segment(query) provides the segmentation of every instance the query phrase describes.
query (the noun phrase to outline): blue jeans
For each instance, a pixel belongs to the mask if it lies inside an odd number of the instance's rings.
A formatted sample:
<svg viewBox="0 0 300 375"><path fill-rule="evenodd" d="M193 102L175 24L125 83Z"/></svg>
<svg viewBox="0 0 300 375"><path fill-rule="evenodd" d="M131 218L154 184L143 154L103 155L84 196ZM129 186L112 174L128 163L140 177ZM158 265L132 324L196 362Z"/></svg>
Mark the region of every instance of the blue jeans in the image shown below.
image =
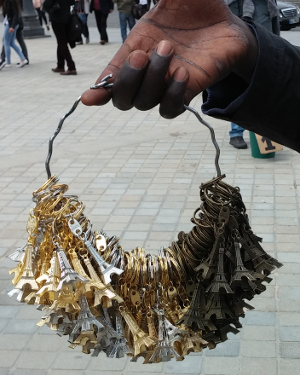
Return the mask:
<svg viewBox="0 0 300 375"><path fill-rule="evenodd" d="M243 128L238 125L234 123L231 123L231 131L230 129L229 134L230 138L236 137L240 136L243 137L244 128Z"/></svg>
<svg viewBox="0 0 300 375"><path fill-rule="evenodd" d="M135 24L135 20L134 18L130 13L129 15L121 12L119 12L120 27L121 31L121 35L123 44L127 37L127 22L129 27L130 31L134 26Z"/></svg>
<svg viewBox="0 0 300 375"><path fill-rule="evenodd" d="M19 47L15 44L16 35L19 25L17 25L12 33L9 32L9 25L7 24L4 29L4 35L3 39L4 47L6 58L6 62L7 64L11 64L11 47L14 49L19 56L21 60L24 60L25 58Z"/></svg>

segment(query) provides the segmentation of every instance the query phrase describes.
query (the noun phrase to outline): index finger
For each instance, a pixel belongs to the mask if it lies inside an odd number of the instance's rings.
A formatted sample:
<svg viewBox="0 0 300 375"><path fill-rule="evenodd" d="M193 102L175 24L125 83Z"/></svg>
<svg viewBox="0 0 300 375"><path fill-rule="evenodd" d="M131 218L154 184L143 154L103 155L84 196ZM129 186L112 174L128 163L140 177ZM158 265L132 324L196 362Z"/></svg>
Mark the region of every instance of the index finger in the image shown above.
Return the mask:
<svg viewBox="0 0 300 375"><path fill-rule="evenodd" d="M112 78L108 81L113 83L118 75L121 68L125 62L131 52L127 45L123 44L117 53L110 62L105 69L101 74L97 80L95 84L101 83L102 78L108 75L112 74ZM90 89L84 92L81 97L81 102L85 105L89 106L100 105L104 105L109 102L112 97L112 88L99 88L97 89Z"/></svg>

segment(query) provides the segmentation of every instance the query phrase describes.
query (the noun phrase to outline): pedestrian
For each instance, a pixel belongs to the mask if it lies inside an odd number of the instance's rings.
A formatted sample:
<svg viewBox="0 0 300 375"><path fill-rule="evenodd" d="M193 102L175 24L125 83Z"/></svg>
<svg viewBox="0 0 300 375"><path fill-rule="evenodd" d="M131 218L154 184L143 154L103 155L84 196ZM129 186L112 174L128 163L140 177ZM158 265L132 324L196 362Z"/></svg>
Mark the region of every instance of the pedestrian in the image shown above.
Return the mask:
<svg viewBox="0 0 300 375"><path fill-rule="evenodd" d="M38 18L41 26L43 26L43 20L45 24L48 31L50 30L50 27L48 23L47 17L45 12L41 9L43 0L32 0L33 4L33 6L35 9L38 15Z"/></svg>
<svg viewBox="0 0 300 375"><path fill-rule="evenodd" d="M21 50L27 61L26 65L30 64L29 63L29 60L27 47L24 40L23 31L23 18L21 14L19 21L19 26L16 32L16 39L18 42L20 46ZM5 56L4 42L3 44L1 53L0 66L5 60ZM18 62L17 65L18 67L20 64L20 62Z"/></svg>
<svg viewBox="0 0 300 375"><path fill-rule="evenodd" d="M89 10L90 1L88 0L75 0L75 4L73 10L77 14L80 19L82 23L82 35L85 37L87 45L90 41L89 35L88 20L88 15L87 10ZM75 43L78 44L83 44L82 36L80 36L79 40Z"/></svg>
<svg viewBox="0 0 300 375"><path fill-rule="evenodd" d="M114 5L112 1L113 0L91 0L90 7L90 13L94 12L97 26L100 36L100 43L101 45L105 45L109 41L107 33L107 20L108 16L112 11L113 13Z"/></svg>
<svg viewBox="0 0 300 375"><path fill-rule="evenodd" d="M184 104L188 105L193 98L203 91L203 113L216 118L235 122L246 129L267 137L281 144L300 152L300 132L299 128L300 106L300 92L299 88L300 74L300 48L294 46L258 24L241 20L230 12L223 0L189 0L181 7L182 0L160 0L135 26L126 40L126 48L121 47L98 78L97 82L109 74L113 74L113 87L109 89L100 88L86 91L80 98L85 105L104 105L112 98L114 106L122 110L128 110L133 107L146 111L159 105L160 114L166 118L175 118L185 111Z"/></svg>
<svg viewBox="0 0 300 375"><path fill-rule="evenodd" d="M230 10L237 16L243 19L248 20L252 20L268 29L270 31L275 33L279 35L279 29L276 25L280 22L275 20L278 19L278 12L275 0L225 0L225 2L229 7ZM229 144L238 149L245 149L248 147L243 137L244 129L240 126L232 122L231 123L231 128L229 132L229 138L230 136Z"/></svg>
<svg viewBox="0 0 300 375"><path fill-rule="evenodd" d="M135 19L132 14L131 9L132 11L132 7L135 3L135 0L112 0L117 4L117 8L119 12L119 18L120 26L122 41L124 43L127 37L127 26L129 27L129 31L130 29L131 31L135 24Z"/></svg>
<svg viewBox="0 0 300 375"><path fill-rule="evenodd" d="M21 50L15 43L16 35L17 31L22 24L21 7L19 0L0 0L0 8L2 8L2 12L4 17L4 33L3 40L5 56L5 61L4 58L0 65L0 70L6 67L8 68L12 66L11 63L11 48L13 48L18 55L20 59L19 67L24 67L28 62L28 61ZM22 32L21 37L26 49L26 46L22 37Z"/></svg>
<svg viewBox="0 0 300 375"><path fill-rule="evenodd" d="M71 6L75 4L73 0L56 0L56 3L58 3L57 9L49 13L50 19L52 26L53 31L55 35L57 42L57 66L51 70L56 73L60 73L62 75L77 75L76 67L71 55L70 51L68 47L68 28L71 12ZM43 5L47 9L51 9L51 6L53 6L54 2L50 0L44 0ZM68 70L65 70L65 63L67 66Z"/></svg>

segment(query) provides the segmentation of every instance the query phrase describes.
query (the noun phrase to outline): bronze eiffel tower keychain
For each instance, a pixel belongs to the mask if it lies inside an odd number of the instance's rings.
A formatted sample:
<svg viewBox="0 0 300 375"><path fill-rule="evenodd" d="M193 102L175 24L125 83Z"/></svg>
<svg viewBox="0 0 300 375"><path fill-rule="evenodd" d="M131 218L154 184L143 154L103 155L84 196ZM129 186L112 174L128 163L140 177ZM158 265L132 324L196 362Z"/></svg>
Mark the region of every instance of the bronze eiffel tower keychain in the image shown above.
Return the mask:
<svg viewBox="0 0 300 375"><path fill-rule="evenodd" d="M9 257L19 264L9 272L15 276L12 281L15 286L9 295L16 295L18 301L37 305L42 314L38 326L47 325L61 336L68 335L71 349L81 345L82 352L96 356L103 352L110 358L119 358L125 355L131 356L134 363L141 356L145 363L165 362L174 359L180 361L191 352L199 352L206 347L213 349L218 344L226 340L229 332L236 334L242 326L239 320L251 306L246 302L266 289L264 283L272 281L269 276L273 270L282 266L278 261L267 254L260 245L261 239L252 232L239 189L225 183L218 164L220 152L212 129L192 107L184 107L210 130L211 138L216 150L215 164L217 176L200 186L200 205L195 211L191 220L194 226L189 233L179 232L177 240L171 243L169 247L160 250L158 255L147 254L143 248L138 247L131 251L125 251L120 244L118 237L108 235L101 230L95 231L84 212L84 204L74 195L66 194L69 186L58 183L58 178L51 175L49 164L52 154L54 140L59 133L66 118L74 112L80 101L79 97L68 113L60 120L57 130L50 139L46 164L48 179L41 188L33 192L35 208L31 210L27 225L28 242ZM107 75L95 88L112 86Z"/></svg>

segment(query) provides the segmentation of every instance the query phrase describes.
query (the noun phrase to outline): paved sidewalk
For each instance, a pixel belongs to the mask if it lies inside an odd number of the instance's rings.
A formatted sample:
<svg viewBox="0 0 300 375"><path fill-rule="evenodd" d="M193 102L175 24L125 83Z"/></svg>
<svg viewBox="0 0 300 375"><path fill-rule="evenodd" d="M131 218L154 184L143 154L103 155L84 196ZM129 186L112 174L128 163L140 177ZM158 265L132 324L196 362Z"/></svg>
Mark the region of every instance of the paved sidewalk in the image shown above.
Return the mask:
<svg viewBox="0 0 300 375"><path fill-rule="evenodd" d="M300 159L298 154L286 148L272 159L252 159L250 150L237 150L228 144L228 123L206 118L214 128L221 151L220 165L228 183L239 186L250 217L253 231L264 239L264 249L284 263L284 267L276 273L266 292L250 302L256 309L247 313L240 333L211 351L205 349L201 354L190 355L182 362L173 361L165 364L142 365L140 361L132 364L129 359L107 359L103 354L96 358L81 353L80 349L69 349L66 336L61 338L47 328L35 326L41 315L34 307L20 304L6 294L13 287L8 271L16 265L6 257L26 241L26 224L32 203L30 194L48 179L44 167L49 138L55 131L60 117L68 111L77 97L93 83L121 44L120 29L109 29L110 44L100 46L96 29L91 28L91 44L76 47L72 52L79 75L66 77L50 72L55 65L56 45L54 37L26 40L31 64L23 68L3 69L0 73L1 96L0 178L0 375L127 375L141 372L145 375L155 374L242 375L287 375L300 373L300 256L299 217ZM172 121L161 119L156 108L147 112L130 111L122 113L110 104L100 108L87 108L80 104L76 111L65 123L54 144L51 171L86 203L86 214L97 229L103 228L108 234L119 236L126 251L139 245L154 253L177 237L177 233L182 230L188 231L191 227L190 219L199 204L199 185L215 176L214 151L208 130L197 122L192 114L186 113ZM292 31L283 35L300 41L300 31ZM191 104L200 111L201 96ZM12 52L13 64L17 63L16 53ZM245 131L245 138L249 145L249 134Z"/></svg>

